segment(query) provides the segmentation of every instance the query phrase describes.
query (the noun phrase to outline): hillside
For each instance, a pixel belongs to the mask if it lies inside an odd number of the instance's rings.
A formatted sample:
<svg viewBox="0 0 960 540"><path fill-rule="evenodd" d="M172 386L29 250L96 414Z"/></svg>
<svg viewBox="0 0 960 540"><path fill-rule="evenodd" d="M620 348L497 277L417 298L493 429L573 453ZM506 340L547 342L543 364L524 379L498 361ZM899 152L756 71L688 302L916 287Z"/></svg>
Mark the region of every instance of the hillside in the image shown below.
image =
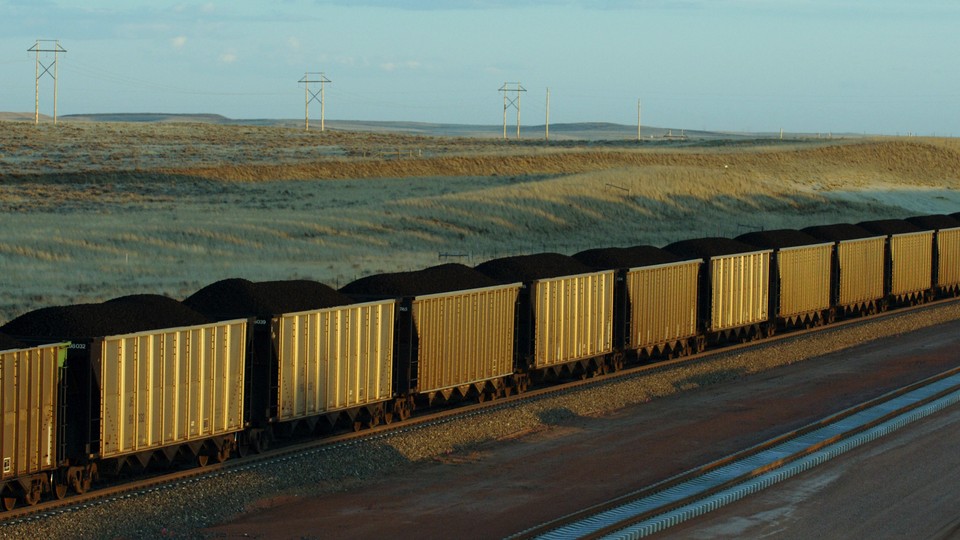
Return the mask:
<svg viewBox="0 0 960 540"><path fill-rule="evenodd" d="M681 239L705 236L736 236L749 231L960 211L960 142L954 139L758 140L696 140L653 143L630 141L516 141L333 131L324 133L277 127L171 123L74 123L56 126L9 123L0 133L0 260L6 279L0 281L0 323L37 307L104 300L127 294L158 293L181 299L217 280L240 277L253 281L304 278L339 286L372 273L414 270L452 261L472 266L497 257L544 252L572 254L589 248L648 244L662 246Z"/></svg>

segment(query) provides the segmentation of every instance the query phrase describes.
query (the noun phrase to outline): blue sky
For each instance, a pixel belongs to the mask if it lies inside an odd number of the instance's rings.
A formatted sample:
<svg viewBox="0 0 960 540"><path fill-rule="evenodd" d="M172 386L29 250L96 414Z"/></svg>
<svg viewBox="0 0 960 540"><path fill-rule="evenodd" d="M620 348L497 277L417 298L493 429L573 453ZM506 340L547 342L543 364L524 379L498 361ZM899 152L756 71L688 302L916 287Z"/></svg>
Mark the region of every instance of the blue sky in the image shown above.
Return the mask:
<svg viewBox="0 0 960 540"><path fill-rule="evenodd" d="M326 119L389 120L500 125L503 115L501 84L520 81L527 90L521 99L524 126L544 123L546 88L550 89L550 123L596 121L635 124L637 99L643 99L643 124L675 128L744 131L910 133L960 136L960 3L955 0L463 0L308 0L187 2L111 0L0 0L0 111L33 111L35 56L27 51L37 39L58 39L67 51L59 61L59 113L138 112L216 113L235 118L303 118L304 88L298 82L305 72L324 72L331 81L326 94ZM41 113L52 114L52 78L41 78ZM311 104L311 118L319 117L318 107Z"/></svg>

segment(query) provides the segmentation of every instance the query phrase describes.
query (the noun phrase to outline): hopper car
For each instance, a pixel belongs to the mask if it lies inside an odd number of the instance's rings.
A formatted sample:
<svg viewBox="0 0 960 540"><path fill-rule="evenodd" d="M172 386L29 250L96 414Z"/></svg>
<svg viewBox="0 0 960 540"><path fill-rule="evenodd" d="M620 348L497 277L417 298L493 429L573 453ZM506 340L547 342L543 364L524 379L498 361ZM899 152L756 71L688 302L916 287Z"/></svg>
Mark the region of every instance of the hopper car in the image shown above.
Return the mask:
<svg viewBox="0 0 960 540"><path fill-rule="evenodd" d="M97 304L43 308L23 315L0 327L0 388L4 418L0 439L0 502L5 509L89 490L100 475L134 474L150 466L221 461L235 454L261 451L277 438L367 427L408 418L415 410L465 400L484 401L566 377L583 377L618 369L626 362L651 361L699 352L706 347L770 336L777 331L832 323L837 319L960 294L960 217L941 215L898 220L748 233L735 239L704 238L674 243L666 247L597 248L568 256L552 253L495 259L473 268L458 264L368 276L336 290L308 279L257 283L235 278L209 285L182 301L154 295L124 297Z"/></svg>

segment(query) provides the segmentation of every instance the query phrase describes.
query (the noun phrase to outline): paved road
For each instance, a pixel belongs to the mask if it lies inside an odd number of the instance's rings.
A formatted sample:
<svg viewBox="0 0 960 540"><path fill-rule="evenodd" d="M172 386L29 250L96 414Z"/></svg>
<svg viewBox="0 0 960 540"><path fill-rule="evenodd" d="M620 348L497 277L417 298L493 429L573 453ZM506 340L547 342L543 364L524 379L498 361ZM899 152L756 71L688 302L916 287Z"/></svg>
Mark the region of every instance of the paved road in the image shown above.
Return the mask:
<svg viewBox="0 0 960 540"><path fill-rule="evenodd" d="M883 539L887 538L924 539L960 538L960 406L954 406L883 438L863 446L823 465L750 497L677 527L660 536L674 538L775 538L779 539L846 538Z"/></svg>

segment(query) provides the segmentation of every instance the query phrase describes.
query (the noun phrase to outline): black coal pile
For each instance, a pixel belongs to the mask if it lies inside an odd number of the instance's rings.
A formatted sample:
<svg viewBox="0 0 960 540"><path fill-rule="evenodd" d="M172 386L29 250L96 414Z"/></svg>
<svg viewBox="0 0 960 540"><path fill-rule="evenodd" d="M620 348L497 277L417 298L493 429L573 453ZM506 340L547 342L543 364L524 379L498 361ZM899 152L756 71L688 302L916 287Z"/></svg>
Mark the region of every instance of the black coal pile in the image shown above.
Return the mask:
<svg viewBox="0 0 960 540"><path fill-rule="evenodd" d="M131 295L96 304L83 304L42 308L17 317L0 328L0 332L14 336L42 338L89 338L195 325L208 324L211 320L176 300L160 295Z"/></svg>
<svg viewBox="0 0 960 540"><path fill-rule="evenodd" d="M856 225L843 223L818 226L813 226L802 229L803 232L820 239L833 242L858 239L876 237L878 235Z"/></svg>
<svg viewBox="0 0 960 540"><path fill-rule="evenodd" d="M794 247L807 245L822 244L823 240L814 237L802 231L791 229L780 229L778 230L759 231L744 234L737 237L737 240L748 244L763 248L774 249Z"/></svg>
<svg viewBox="0 0 960 540"><path fill-rule="evenodd" d="M923 230L906 220L889 219L885 220L866 221L858 224L862 228L879 235L903 234L919 232Z"/></svg>
<svg viewBox="0 0 960 540"><path fill-rule="evenodd" d="M758 251L757 247L732 239L720 237L709 237L675 242L665 247L665 250L685 259L693 259L700 258L705 260L712 257L736 254L749 253Z"/></svg>
<svg viewBox="0 0 960 540"><path fill-rule="evenodd" d="M499 285L496 281L469 267L458 263L449 263L416 271L378 274L361 278L342 287L339 292L358 299L373 298L382 298L425 295L481 288Z"/></svg>
<svg viewBox="0 0 960 540"><path fill-rule="evenodd" d="M214 319L228 319L261 316L267 317L287 313L320 309L350 304L354 303L352 299L339 293L334 289L322 283L310 280L290 280L255 282L240 278L230 278L213 283L203 288L184 300L185 305Z"/></svg>
<svg viewBox="0 0 960 540"><path fill-rule="evenodd" d="M956 212L958 213L954 213L950 214L950 217L952 217L957 220L960 221L960 212Z"/></svg>
<svg viewBox="0 0 960 540"><path fill-rule="evenodd" d="M682 258L655 246L642 245L633 247L613 248L598 248L582 251L572 256L583 263L594 268L603 269L633 268L678 262Z"/></svg>
<svg viewBox="0 0 960 540"><path fill-rule="evenodd" d="M514 256L487 261L475 267L476 270L501 283L529 282L534 280L582 274L594 272L593 267L587 265L572 257L556 253L542 253L530 255Z"/></svg>
<svg viewBox="0 0 960 540"><path fill-rule="evenodd" d="M960 220L954 218L954 217L943 214L938 214L934 215L926 215L911 217L905 220L923 230L938 230L945 229L960 228Z"/></svg>
<svg viewBox="0 0 960 540"><path fill-rule="evenodd" d="M0 333L0 351L4 351L18 349L27 348L26 345L4 334Z"/></svg>

